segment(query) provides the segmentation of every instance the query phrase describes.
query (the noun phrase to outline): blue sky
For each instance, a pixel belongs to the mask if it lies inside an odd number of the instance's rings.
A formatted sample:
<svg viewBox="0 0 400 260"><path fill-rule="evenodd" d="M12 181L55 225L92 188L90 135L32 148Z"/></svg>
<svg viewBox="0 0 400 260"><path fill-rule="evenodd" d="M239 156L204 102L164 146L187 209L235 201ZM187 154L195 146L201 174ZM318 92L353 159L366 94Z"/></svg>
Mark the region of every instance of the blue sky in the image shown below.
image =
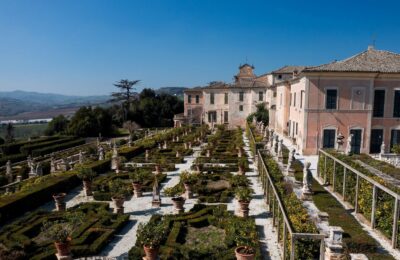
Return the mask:
<svg viewBox="0 0 400 260"><path fill-rule="evenodd" d="M33 91L85 95L107 94L113 91L113 82L123 78L142 80L140 87L184 86L189 87L205 84L214 80L231 81L239 64L247 62L255 66L258 75L289 64L296 65L316 65L348 57L364 50L376 38L376 48L400 52L400 34L399 1L267 1L167 0L161 1L63 0L39 0L35 1L11 0L0 0L0 91L19 89Z"/></svg>

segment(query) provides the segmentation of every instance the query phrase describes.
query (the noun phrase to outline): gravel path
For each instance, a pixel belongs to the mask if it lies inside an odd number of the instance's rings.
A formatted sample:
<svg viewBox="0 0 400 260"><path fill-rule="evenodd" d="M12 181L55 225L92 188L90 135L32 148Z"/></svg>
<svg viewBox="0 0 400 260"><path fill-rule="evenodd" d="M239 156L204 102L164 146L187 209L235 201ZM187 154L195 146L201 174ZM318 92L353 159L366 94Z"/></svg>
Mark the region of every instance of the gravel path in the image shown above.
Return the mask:
<svg viewBox="0 0 400 260"><path fill-rule="evenodd" d="M250 206L250 210L249 215L255 218L256 223L260 240L263 259L281 259L280 251L281 253L280 247L278 243L276 233L273 227L272 220L272 216L268 210L264 199L264 195L261 183L258 179L258 171L256 166L254 162L252 153L250 149L249 142L248 138L243 133L243 137L245 145L244 149L248 157L250 171L245 174L251 182L251 186L255 193L251 201ZM238 209L238 203L236 199L234 199L234 207Z"/></svg>
<svg viewBox="0 0 400 260"><path fill-rule="evenodd" d="M116 235L114 240L109 243L103 250L100 255L110 257L117 259L127 259L128 251L136 244L136 234L139 223L144 223L148 222L153 214L173 214L174 211L171 199L170 197L161 196L162 198L162 204L161 208L152 208L151 204L152 198L152 192L144 192L142 198L134 198L124 203L125 211L126 214L130 214L130 222ZM167 182L162 184L161 185L161 195L163 195L162 190L168 187L172 187L179 183L179 173L185 170L189 170L193 162L200 154L201 148L199 147L193 147L194 152L193 156L185 157L185 163L181 164L176 164L176 171L167 172ZM191 209L195 203L195 199L186 200L184 207L186 211ZM111 202L110 205L112 207Z"/></svg>

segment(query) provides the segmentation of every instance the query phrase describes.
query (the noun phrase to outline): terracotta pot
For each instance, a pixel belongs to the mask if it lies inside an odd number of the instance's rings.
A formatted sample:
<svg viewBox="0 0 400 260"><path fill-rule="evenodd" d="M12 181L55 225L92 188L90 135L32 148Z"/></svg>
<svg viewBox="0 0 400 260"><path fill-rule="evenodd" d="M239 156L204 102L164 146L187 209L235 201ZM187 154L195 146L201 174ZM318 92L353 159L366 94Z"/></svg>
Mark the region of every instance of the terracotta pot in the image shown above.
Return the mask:
<svg viewBox="0 0 400 260"><path fill-rule="evenodd" d="M53 198L56 202L60 203L64 202L64 199L66 195L66 193L59 193L57 194L53 194Z"/></svg>
<svg viewBox="0 0 400 260"><path fill-rule="evenodd" d="M142 184L139 182L132 182L132 184L134 191L134 195L136 198L141 197L142 197L142 190L141 192Z"/></svg>
<svg viewBox="0 0 400 260"><path fill-rule="evenodd" d="M158 254L159 248L151 248L149 247L145 246L143 247L145 252L146 258L146 260L157 260L158 258Z"/></svg>
<svg viewBox="0 0 400 260"><path fill-rule="evenodd" d="M64 201L66 194L67 193L58 193L53 195L53 199L55 200L56 208L57 211L65 211L66 207L66 205Z"/></svg>
<svg viewBox="0 0 400 260"><path fill-rule="evenodd" d="M91 186L92 182L88 180L83 180L83 186L85 191L85 195L88 196L92 196L92 188Z"/></svg>
<svg viewBox="0 0 400 260"><path fill-rule="evenodd" d="M185 199L183 197L179 196L180 197L174 197L171 199L174 205L175 210L178 214L184 212L184 208L183 206L185 202Z"/></svg>
<svg viewBox="0 0 400 260"><path fill-rule="evenodd" d="M63 242L54 242L55 247L59 256L69 256L71 254L70 249L70 239L71 241L70 237L67 241Z"/></svg>
<svg viewBox="0 0 400 260"><path fill-rule="evenodd" d="M237 260L253 260L255 258L255 254L254 253L252 254L248 254L240 253L240 252L244 247L245 246L240 246L235 249L235 255Z"/></svg>
<svg viewBox="0 0 400 260"><path fill-rule="evenodd" d="M113 201L115 206L114 211L114 213L118 214L122 214L124 213L124 209L123 205L125 200L123 197L112 197L112 201Z"/></svg>
<svg viewBox="0 0 400 260"><path fill-rule="evenodd" d="M239 215L241 217L245 217L245 218L249 216L249 207L250 201L245 201L239 200L239 208L240 206Z"/></svg>
<svg viewBox="0 0 400 260"><path fill-rule="evenodd" d="M237 172L241 175L244 175L245 173L245 167L243 166L239 166L239 172Z"/></svg>

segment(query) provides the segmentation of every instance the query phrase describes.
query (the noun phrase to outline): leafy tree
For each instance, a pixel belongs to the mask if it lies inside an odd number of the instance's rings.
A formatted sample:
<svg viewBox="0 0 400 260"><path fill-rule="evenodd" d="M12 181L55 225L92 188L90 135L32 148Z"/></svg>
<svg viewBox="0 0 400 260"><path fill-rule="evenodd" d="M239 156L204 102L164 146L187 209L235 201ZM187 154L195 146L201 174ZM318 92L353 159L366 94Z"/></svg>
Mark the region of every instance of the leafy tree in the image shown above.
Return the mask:
<svg viewBox="0 0 400 260"><path fill-rule="evenodd" d="M253 120L253 116L254 118L255 116L257 121L261 121L266 125L270 124L269 123L269 112L265 107L265 103L261 103L256 105L257 111L251 114L247 117L247 121L250 122Z"/></svg>
<svg viewBox="0 0 400 260"><path fill-rule="evenodd" d="M5 143L5 140L4 139L0 137L0 145Z"/></svg>
<svg viewBox="0 0 400 260"><path fill-rule="evenodd" d="M109 111L100 107L93 109L89 106L90 107L81 107L75 114L68 125L68 133L74 135L83 137L94 136L98 136L99 132L103 136L107 136L111 135L113 131L112 122L112 117L109 112Z"/></svg>
<svg viewBox="0 0 400 260"><path fill-rule="evenodd" d="M130 135L132 135L134 131L140 128L140 127L136 122L132 121L127 121L123 123L123 128L127 130L128 131Z"/></svg>
<svg viewBox="0 0 400 260"><path fill-rule="evenodd" d="M119 91L117 92L112 93L112 97L114 97L109 101L114 102L122 102L121 105L123 112L123 119L126 120L130 104L134 99L133 91L135 90L134 86L138 84L141 80L136 80L130 81L127 79L123 79L113 85L118 88Z"/></svg>
<svg viewBox="0 0 400 260"><path fill-rule="evenodd" d="M60 115L58 116L53 118L52 121L50 121L45 131L45 134L48 135L53 135L59 133L64 133L67 129L68 124L68 120L64 115Z"/></svg>
<svg viewBox="0 0 400 260"><path fill-rule="evenodd" d="M14 141L14 133L15 129L12 123L8 123L6 127L6 132L5 139L6 143L10 143Z"/></svg>

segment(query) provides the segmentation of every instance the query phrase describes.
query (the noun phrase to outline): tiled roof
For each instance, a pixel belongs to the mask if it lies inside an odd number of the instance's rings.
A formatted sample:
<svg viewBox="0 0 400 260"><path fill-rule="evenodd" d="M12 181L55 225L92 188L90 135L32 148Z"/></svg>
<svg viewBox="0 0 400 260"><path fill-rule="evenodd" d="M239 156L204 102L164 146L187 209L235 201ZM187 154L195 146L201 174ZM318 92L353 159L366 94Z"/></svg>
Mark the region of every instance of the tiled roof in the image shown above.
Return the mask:
<svg viewBox="0 0 400 260"><path fill-rule="evenodd" d="M400 73L400 54L395 53L387 51L380 50L376 50L370 47L369 49L356 55L341 61L337 61L330 63L318 66L311 67L307 67L303 72L370 72L393 73Z"/></svg>
<svg viewBox="0 0 400 260"><path fill-rule="evenodd" d="M290 74L296 71L299 73L303 71L306 67L307 66L296 66L288 65L276 70L271 72L271 74Z"/></svg>

